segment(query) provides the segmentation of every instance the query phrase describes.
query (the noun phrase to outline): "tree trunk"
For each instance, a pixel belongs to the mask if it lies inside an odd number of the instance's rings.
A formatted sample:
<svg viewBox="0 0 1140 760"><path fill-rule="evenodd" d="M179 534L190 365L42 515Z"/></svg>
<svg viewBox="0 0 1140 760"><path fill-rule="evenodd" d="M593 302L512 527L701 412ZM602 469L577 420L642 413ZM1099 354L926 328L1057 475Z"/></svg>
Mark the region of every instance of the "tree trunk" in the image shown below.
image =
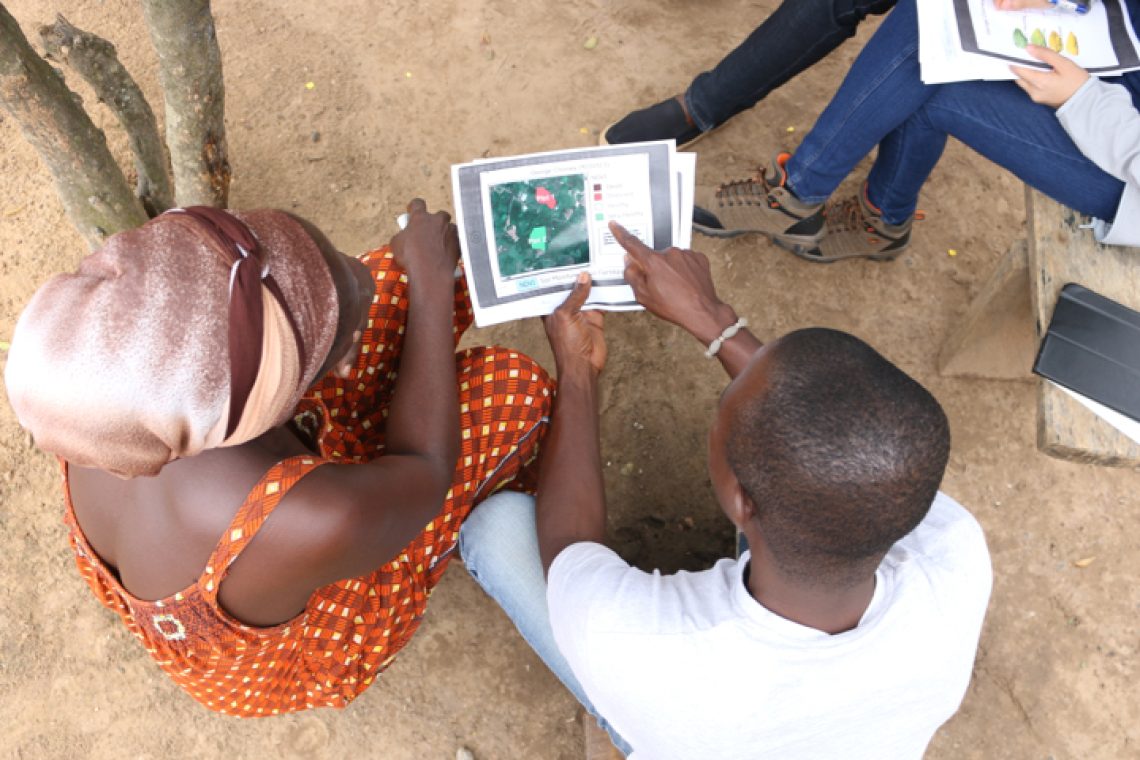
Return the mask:
<svg viewBox="0 0 1140 760"><path fill-rule="evenodd" d="M148 218L110 153L103 133L93 123L82 107L77 96L68 89L61 76L32 49L16 21L0 3L0 101L19 125L24 136L36 149L55 180L58 193L70 218L93 249L98 247L107 235L143 224Z"/></svg>
<svg viewBox="0 0 1140 760"><path fill-rule="evenodd" d="M136 193L151 218L171 207L173 203L173 192L167 168L166 157L154 114L140 88L119 61L114 45L97 36L74 27L60 14L55 24L41 27L39 32L49 59L66 63L89 83L97 95L114 113L126 131L135 160L137 179Z"/></svg>
<svg viewBox="0 0 1140 760"><path fill-rule="evenodd" d="M153 43L159 58L160 79L165 93L166 142L170 151L175 187L175 200L178 205L205 205L223 207L227 204L230 175L224 126L224 88L220 55L209 0L141 0Z"/></svg>

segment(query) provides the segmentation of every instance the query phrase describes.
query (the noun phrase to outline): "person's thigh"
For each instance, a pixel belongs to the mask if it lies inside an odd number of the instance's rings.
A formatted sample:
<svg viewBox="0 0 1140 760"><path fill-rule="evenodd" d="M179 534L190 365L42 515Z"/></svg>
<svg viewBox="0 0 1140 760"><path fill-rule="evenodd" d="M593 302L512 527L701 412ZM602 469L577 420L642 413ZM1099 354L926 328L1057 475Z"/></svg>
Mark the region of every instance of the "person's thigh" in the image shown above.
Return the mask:
<svg viewBox="0 0 1140 760"><path fill-rule="evenodd" d="M1125 184L1102 170L1082 154L1057 120L1054 109L1034 102L1012 82L971 81L945 85L924 105L925 114L933 128L946 132L990 160L1013 173L1026 183L1058 201L1085 214L1109 221L1113 221Z"/></svg>
<svg viewBox="0 0 1140 760"><path fill-rule="evenodd" d="M489 497L472 511L460 530L459 551L469 574L506 613L525 640L555 675L609 734L615 745L627 755L630 751L628 746L597 714L558 648L551 627L546 595L547 587L538 546L534 498L527 494L511 491L501 491Z"/></svg>
<svg viewBox="0 0 1140 760"><path fill-rule="evenodd" d="M547 587L538 547L534 497L519 492L501 491L491 496L473 510L460 530L459 551L468 572L499 605L516 626L525 640L581 702L586 697L568 665L557 648L550 624L546 595Z"/></svg>

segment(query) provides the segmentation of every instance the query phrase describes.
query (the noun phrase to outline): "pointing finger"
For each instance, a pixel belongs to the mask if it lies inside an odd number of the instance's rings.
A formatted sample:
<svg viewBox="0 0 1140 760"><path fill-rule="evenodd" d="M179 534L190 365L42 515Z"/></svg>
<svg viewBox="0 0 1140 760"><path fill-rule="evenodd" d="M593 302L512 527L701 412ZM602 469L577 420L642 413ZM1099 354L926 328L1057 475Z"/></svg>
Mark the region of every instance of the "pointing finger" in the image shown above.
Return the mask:
<svg viewBox="0 0 1140 760"><path fill-rule="evenodd" d="M616 240L638 264L644 266L643 257L654 252L648 246L615 221L610 221L609 227Z"/></svg>

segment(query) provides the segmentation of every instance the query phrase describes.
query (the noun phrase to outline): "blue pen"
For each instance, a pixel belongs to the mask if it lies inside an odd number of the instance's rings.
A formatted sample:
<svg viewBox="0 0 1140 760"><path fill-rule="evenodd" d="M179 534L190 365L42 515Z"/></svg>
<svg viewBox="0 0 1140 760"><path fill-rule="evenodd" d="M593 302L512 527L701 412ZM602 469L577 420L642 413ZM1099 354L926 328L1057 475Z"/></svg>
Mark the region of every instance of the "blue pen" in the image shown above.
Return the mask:
<svg viewBox="0 0 1140 760"><path fill-rule="evenodd" d="M1091 4L1091 0L1086 1L1078 0L1048 0L1058 10L1080 14L1085 14L1089 11Z"/></svg>

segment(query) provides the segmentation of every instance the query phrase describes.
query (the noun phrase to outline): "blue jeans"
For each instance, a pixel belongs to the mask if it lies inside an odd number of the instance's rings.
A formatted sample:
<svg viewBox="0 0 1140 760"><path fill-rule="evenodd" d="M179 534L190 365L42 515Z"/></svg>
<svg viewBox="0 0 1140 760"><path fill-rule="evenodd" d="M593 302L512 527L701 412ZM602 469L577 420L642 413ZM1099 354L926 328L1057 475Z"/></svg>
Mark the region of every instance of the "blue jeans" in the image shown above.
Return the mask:
<svg viewBox="0 0 1140 760"><path fill-rule="evenodd" d="M725 57L715 68L696 77L685 94L686 107L695 124L703 131L710 130L740 112L752 107L772 91L820 60L854 34L860 22L869 14L883 14L893 6L897 0L785 0L745 41Z"/></svg>
<svg viewBox="0 0 1140 760"><path fill-rule="evenodd" d="M915 212L920 190L944 150L947 136L952 136L1055 200L1084 214L1112 222L1125 184L1100 169L1082 154L1058 122L1052 108L1034 103L1012 82L974 81L925 86L921 81L918 58L917 10L915 0L900 0L857 59L840 88L786 166L788 187L805 203L824 202L876 143L880 148L868 178L867 195L887 223L900 224ZM1113 80L1123 83L1135 94L1140 87L1140 74L1131 73Z"/></svg>
<svg viewBox="0 0 1140 760"><path fill-rule="evenodd" d="M633 750L596 712L556 644L550 622L546 596L547 586L539 554L533 497L513 491L500 491L485 500L472 511L460 530L459 549L468 572L490 597L496 601L518 629L521 635L554 674L608 733L615 746L627 756Z"/></svg>

